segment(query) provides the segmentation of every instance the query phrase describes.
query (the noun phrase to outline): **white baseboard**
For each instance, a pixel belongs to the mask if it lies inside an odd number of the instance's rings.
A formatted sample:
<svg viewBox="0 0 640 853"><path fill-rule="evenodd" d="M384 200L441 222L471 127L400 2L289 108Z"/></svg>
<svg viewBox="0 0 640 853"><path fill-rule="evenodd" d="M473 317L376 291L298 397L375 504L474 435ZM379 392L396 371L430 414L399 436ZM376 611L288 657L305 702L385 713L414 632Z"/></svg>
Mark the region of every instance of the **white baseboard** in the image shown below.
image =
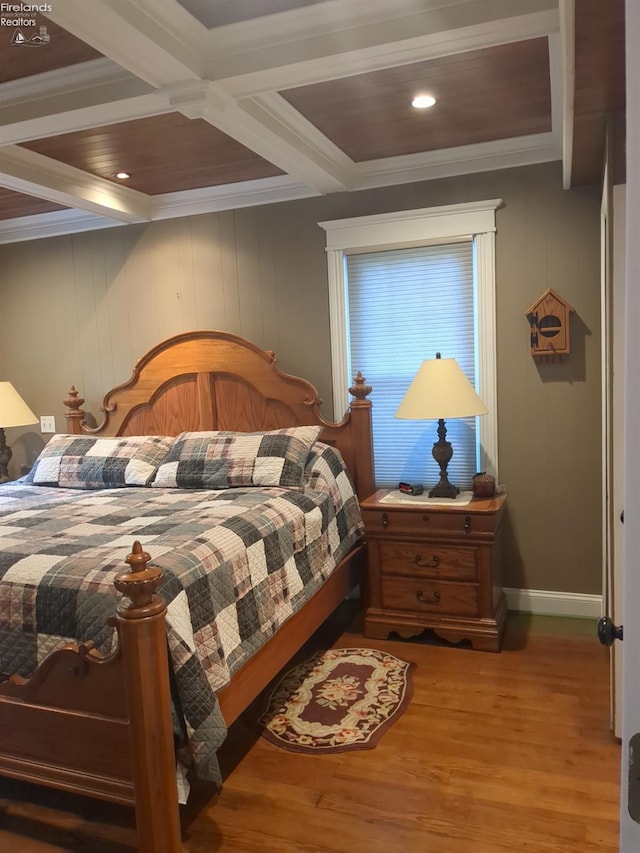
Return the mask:
<svg viewBox="0 0 640 853"><path fill-rule="evenodd" d="M598 619L603 615L602 595L594 595L540 590L505 588L504 592L506 597L508 610L515 611L527 612L537 615L547 615L563 617ZM358 599L360 595L360 589L358 585L347 595L347 599Z"/></svg>
<svg viewBox="0 0 640 853"><path fill-rule="evenodd" d="M602 596L563 592L526 589L505 588L504 590L509 610L529 612L538 615L548 615L598 619L602 614Z"/></svg>

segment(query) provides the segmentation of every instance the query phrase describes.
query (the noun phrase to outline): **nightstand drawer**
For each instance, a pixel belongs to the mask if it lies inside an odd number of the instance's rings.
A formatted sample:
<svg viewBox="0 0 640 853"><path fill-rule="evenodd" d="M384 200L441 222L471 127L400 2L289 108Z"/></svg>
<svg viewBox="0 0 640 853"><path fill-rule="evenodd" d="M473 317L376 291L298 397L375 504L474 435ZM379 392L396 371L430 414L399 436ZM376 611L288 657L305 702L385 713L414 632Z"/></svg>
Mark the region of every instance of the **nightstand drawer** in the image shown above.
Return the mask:
<svg viewBox="0 0 640 853"><path fill-rule="evenodd" d="M444 546L426 541L398 542L384 540L378 544L381 570L383 574L411 575L425 578L475 581L477 577L477 552L475 548L466 547Z"/></svg>
<svg viewBox="0 0 640 853"><path fill-rule="evenodd" d="M479 612L478 595L478 585L472 584L434 581L416 578L384 578L382 580L382 605L384 609L407 611L417 614L423 612L462 616L477 616Z"/></svg>
<svg viewBox="0 0 640 853"><path fill-rule="evenodd" d="M362 508L362 515L369 535L403 534L404 533L437 537L445 536L486 537L493 537L495 533L495 519L493 515L476 513L472 511L466 512L461 508L454 511L429 511L412 507L403 507L400 511L397 506L387 510Z"/></svg>

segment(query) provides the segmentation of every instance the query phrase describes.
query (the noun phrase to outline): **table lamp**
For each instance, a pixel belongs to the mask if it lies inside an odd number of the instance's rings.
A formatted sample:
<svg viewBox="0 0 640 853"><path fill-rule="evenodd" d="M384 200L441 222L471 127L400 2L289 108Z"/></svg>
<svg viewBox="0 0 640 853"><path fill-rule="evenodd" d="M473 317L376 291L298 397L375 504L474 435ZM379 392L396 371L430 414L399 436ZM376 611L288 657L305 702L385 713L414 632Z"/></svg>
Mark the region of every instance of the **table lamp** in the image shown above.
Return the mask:
<svg viewBox="0 0 640 853"><path fill-rule="evenodd" d="M0 483L6 482L10 479L8 471L8 465L12 455L11 449L7 446L4 429L6 427L23 426L37 423L38 419L18 394L11 382L7 381L0 381Z"/></svg>
<svg viewBox="0 0 640 853"><path fill-rule="evenodd" d="M434 360L424 360L395 414L397 418L410 419L438 420L437 432L439 439L433 446L433 456L440 468L440 479L437 485L429 491L429 497L455 498L460 490L448 481L447 466L453 455L451 443L446 441L445 419L469 417L488 413L488 409L478 395L454 358L442 359L439 352Z"/></svg>

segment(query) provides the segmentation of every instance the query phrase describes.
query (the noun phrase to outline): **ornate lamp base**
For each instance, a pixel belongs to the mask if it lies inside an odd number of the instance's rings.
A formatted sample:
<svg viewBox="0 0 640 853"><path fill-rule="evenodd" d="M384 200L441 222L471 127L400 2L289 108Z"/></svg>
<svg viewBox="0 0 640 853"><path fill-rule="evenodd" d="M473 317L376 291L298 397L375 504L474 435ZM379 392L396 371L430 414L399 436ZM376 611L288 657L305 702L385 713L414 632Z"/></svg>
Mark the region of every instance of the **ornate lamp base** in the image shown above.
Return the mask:
<svg viewBox="0 0 640 853"><path fill-rule="evenodd" d="M455 499L459 493L459 489L449 482L447 474L447 466L453 454L451 443L446 441L446 429L444 419L439 419L437 432L439 437L439 441L434 443L432 451L433 456L440 468L440 479L437 485L429 491L429 497L442 497Z"/></svg>
<svg viewBox="0 0 640 853"><path fill-rule="evenodd" d="M448 481L446 477L443 480L442 476L437 485L429 491L429 497L442 497L455 499L459 493L459 489Z"/></svg>

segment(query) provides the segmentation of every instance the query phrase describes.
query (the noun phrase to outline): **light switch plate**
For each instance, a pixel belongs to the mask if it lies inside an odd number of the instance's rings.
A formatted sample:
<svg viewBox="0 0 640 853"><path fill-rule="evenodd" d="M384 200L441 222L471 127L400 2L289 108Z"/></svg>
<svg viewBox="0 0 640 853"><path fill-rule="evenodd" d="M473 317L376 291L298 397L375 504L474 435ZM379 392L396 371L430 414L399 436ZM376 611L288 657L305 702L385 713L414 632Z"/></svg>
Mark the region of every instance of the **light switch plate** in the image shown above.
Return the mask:
<svg viewBox="0 0 640 853"><path fill-rule="evenodd" d="M41 416L40 419L41 433L55 433L56 430L55 425L55 416Z"/></svg>

